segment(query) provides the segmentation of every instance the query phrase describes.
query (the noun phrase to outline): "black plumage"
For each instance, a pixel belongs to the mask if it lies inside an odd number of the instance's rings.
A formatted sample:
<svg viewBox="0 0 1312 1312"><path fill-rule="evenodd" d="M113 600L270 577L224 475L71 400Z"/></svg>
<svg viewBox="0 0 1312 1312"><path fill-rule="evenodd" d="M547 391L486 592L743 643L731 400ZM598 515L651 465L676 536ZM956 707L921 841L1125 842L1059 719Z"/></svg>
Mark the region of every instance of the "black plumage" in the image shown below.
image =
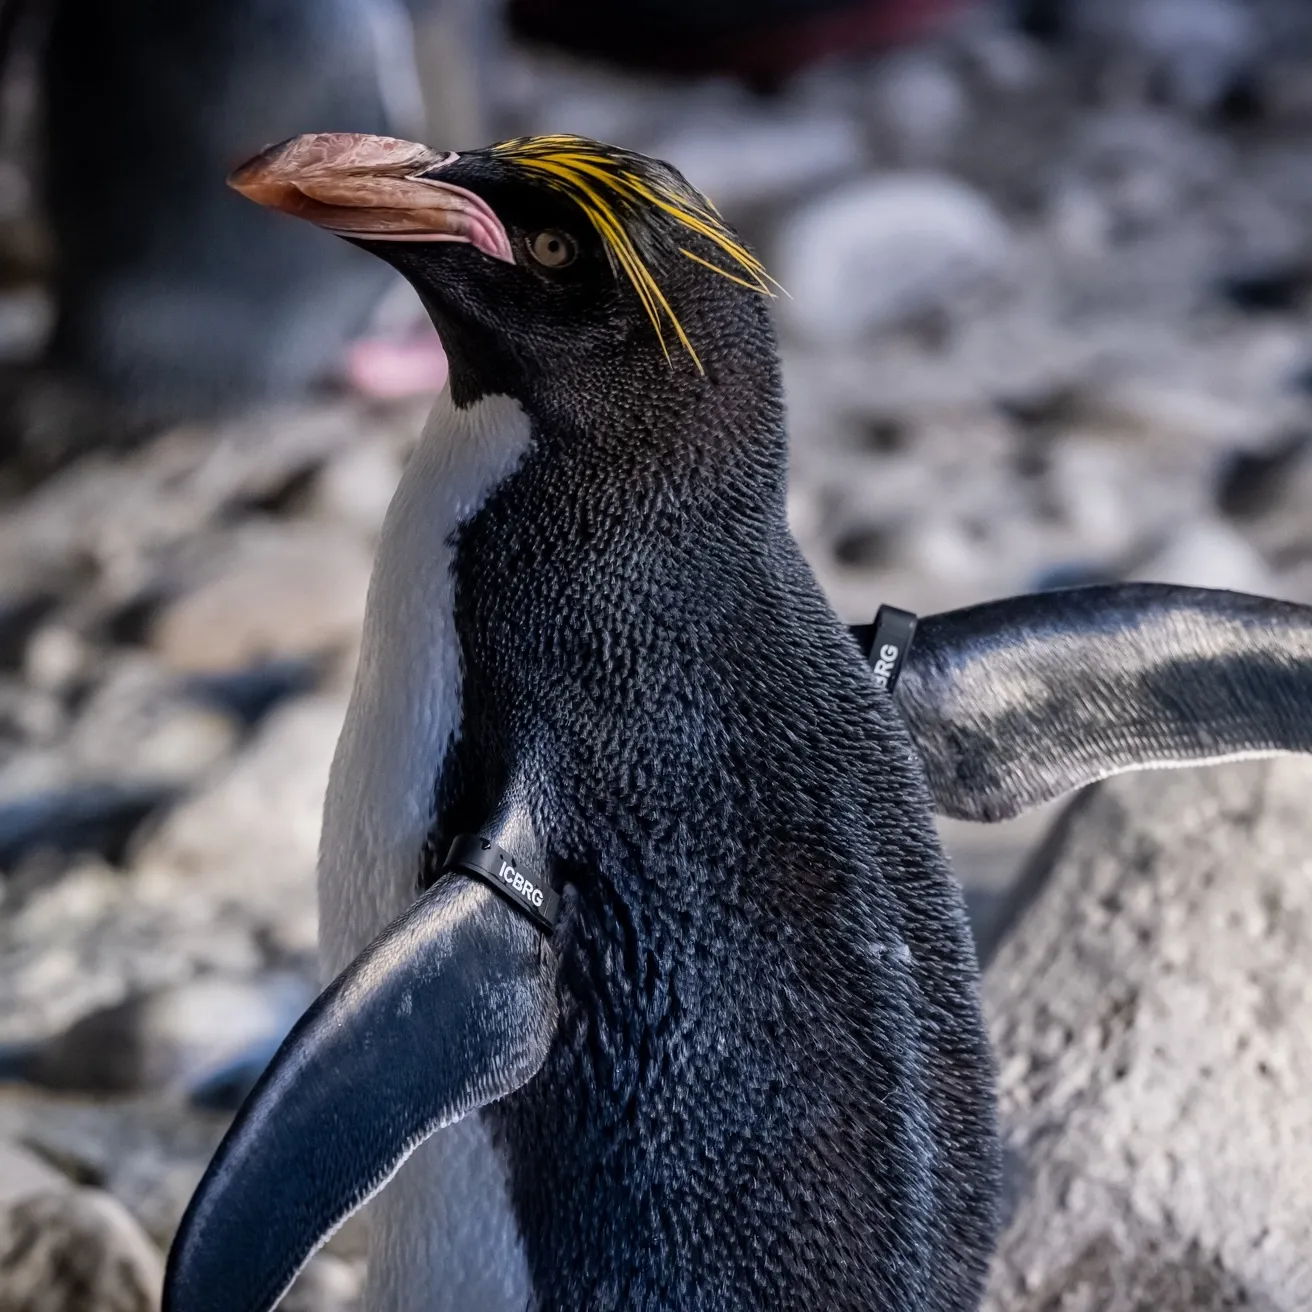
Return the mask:
<svg viewBox="0 0 1312 1312"><path fill-rule="evenodd" d="M666 287L705 363L704 377L684 358L668 366L646 326L624 345L537 380L526 398L538 445L461 534L457 558L457 618L466 672L461 734L443 782L439 821L449 834L482 825L507 782L528 770L545 782L537 823L570 893L556 944L562 959L562 1016L557 1042L533 1083L487 1110L505 1153L534 1286L543 1307L973 1309L990 1243L996 1174L990 1068L975 993L973 953L959 895L934 838L928 797L903 724L823 598L786 527L786 448L774 342L763 300L689 268Z"/></svg>

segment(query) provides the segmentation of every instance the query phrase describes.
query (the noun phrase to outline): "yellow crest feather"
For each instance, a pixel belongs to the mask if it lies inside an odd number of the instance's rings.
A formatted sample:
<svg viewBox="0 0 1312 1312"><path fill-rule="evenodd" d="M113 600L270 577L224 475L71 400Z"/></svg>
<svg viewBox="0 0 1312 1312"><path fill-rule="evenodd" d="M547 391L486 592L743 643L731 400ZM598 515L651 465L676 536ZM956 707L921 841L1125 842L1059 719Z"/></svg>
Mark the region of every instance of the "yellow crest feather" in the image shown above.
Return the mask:
<svg viewBox="0 0 1312 1312"><path fill-rule="evenodd" d="M600 238L614 266L628 277L655 329L664 354L669 357L661 322L664 317L700 371L702 364L681 323L652 274L634 236L634 220L658 214L713 243L737 268L732 271L679 246L682 255L739 285L764 295L772 296L771 279L758 259L736 238L710 202L672 177L665 179L642 156L565 133L507 140L490 148L493 154L541 177L549 186L572 199L582 210Z"/></svg>

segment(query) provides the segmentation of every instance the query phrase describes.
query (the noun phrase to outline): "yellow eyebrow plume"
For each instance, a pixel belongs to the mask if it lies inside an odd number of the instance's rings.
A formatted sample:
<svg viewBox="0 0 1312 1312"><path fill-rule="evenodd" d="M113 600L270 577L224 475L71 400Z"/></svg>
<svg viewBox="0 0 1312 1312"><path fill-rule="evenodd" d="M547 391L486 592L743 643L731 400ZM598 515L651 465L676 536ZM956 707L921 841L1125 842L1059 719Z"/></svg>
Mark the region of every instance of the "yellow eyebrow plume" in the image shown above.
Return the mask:
<svg viewBox="0 0 1312 1312"><path fill-rule="evenodd" d="M614 266L628 277L656 331L663 352L669 357L661 322L665 318L699 370L703 369L696 351L642 255L633 233L635 222L654 211L717 246L736 268L726 269L680 246L679 253L737 284L767 296L774 296L772 281L761 263L733 234L710 203L690 189L661 178L642 156L571 135L557 134L507 140L490 148L495 155L537 175L579 205L599 236Z"/></svg>

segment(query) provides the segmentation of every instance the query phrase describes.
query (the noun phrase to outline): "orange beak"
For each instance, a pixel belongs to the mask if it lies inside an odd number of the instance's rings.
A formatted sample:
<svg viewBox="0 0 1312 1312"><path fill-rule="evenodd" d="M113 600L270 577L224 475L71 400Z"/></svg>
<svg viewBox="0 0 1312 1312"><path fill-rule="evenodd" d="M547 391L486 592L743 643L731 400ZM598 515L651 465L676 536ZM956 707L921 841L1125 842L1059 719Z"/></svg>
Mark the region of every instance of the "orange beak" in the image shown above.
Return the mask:
<svg viewBox="0 0 1312 1312"><path fill-rule="evenodd" d="M305 134L269 148L232 172L227 184L257 203L307 220L342 236L375 241L466 242L494 258L513 263L515 258L503 225L486 201L470 190L423 175L451 164L459 157L453 152L441 154L419 144L388 137L345 133Z"/></svg>

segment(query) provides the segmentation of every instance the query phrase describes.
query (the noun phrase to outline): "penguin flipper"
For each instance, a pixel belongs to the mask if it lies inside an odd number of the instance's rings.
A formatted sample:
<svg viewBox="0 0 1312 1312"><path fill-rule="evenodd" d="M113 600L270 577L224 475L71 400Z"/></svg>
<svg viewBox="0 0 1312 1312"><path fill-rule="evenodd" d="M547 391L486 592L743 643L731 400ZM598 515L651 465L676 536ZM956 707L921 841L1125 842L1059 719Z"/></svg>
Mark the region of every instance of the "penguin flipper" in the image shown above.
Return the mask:
<svg viewBox="0 0 1312 1312"><path fill-rule="evenodd" d="M922 618L894 694L925 767L936 811L957 819L1000 821L1099 779L1134 769L1188 765L1312 750L1312 607L1223 591L1136 583L1086 587L1021 596Z"/></svg>
<svg viewBox="0 0 1312 1312"><path fill-rule="evenodd" d="M337 977L295 1026L240 1111L193 1196L170 1252L163 1301L165 1312L268 1312L307 1260L342 1221L381 1189L413 1151L435 1131L524 1085L541 1066L555 1031L555 958L543 933L488 886L460 876L443 879L421 897Z"/></svg>

